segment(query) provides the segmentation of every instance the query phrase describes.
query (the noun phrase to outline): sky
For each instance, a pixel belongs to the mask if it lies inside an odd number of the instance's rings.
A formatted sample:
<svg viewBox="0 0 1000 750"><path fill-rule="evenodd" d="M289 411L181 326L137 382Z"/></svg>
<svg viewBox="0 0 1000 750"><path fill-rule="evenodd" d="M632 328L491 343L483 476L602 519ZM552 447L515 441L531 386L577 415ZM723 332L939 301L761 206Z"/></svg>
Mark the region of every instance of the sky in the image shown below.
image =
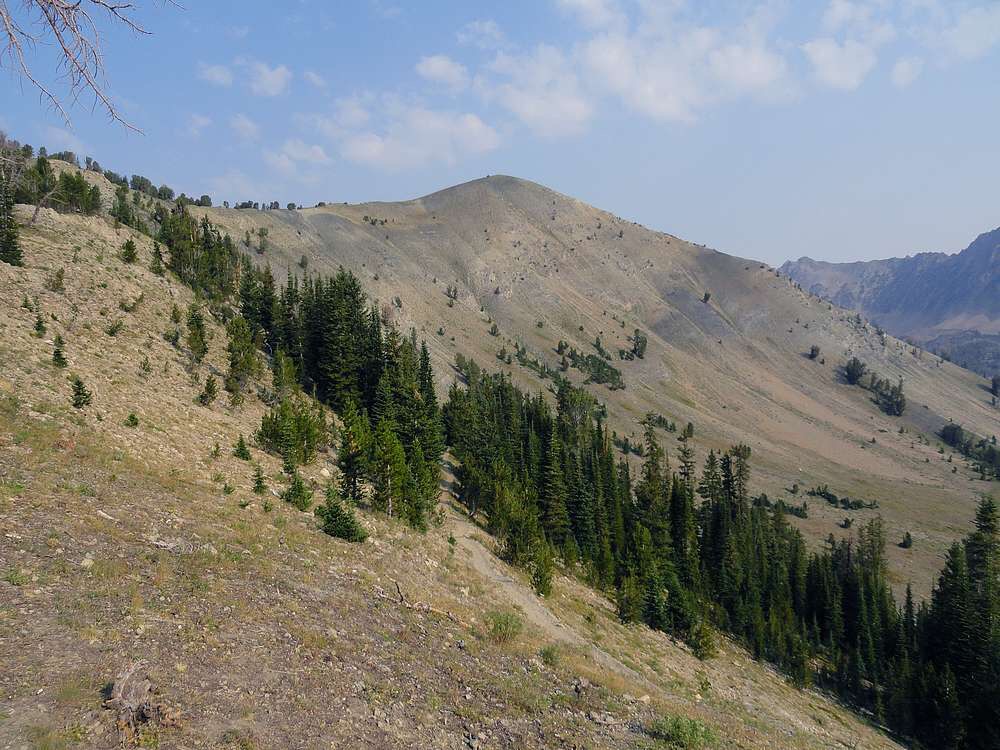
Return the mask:
<svg viewBox="0 0 1000 750"><path fill-rule="evenodd" d="M70 109L68 124L7 70L0 78L0 128L20 141L90 155L115 172L140 174L196 197L207 192L215 201L344 202L409 199L490 173L528 178L634 221L720 250L777 264L803 255L837 262L963 248L978 234L1000 225L997 179L1000 169L1000 5L996 0L538 0L498 3L394 0L164 3L141 1L135 18L153 33L139 36L101 20L109 89L126 117L142 134L130 133L84 99ZM27 59L41 79L58 85L51 49L40 45Z"/></svg>

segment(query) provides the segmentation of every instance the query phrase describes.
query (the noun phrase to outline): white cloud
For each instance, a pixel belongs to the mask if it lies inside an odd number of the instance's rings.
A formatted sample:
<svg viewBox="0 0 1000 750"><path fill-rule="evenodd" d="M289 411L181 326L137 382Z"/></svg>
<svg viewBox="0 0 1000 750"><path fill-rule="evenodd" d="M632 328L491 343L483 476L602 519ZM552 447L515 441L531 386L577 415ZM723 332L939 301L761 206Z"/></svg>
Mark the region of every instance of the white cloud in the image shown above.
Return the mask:
<svg viewBox="0 0 1000 750"><path fill-rule="evenodd" d="M336 100L333 114L317 114L301 115L297 117L302 127L311 127L325 137L331 140L339 140L353 133L362 128L369 122L371 115L367 108L366 103L358 96Z"/></svg>
<svg viewBox="0 0 1000 750"><path fill-rule="evenodd" d="M813 40L802 45L802 49L812 64L815 76L820 82L829 87L846 91L857 89L877 63L877 56L872 46L850 39L842 43L832 38L827 37Z"/></svg>
<svg viewBox="0 0 1000 750"><path fill-rule="evenodd" d="M250 85L251 91L254 95L271 97L279 95L285 91L292 77L292 72L284 65L279 65L273 68L262 62L250 60L247 64L250 72Z"/></svg>
<svg viewBox="0 0 1000 750"><path fill-rule="evenodd" d="M760 7L733 28L710 27L691 22L678 12L679 5L647 3L631 27L595 34L579 48L583 68L589 72L591 84L617 96L634 110L658 120L693 123L705 107L746 96L769 99L788 95L793 89L789 67L783 55L768 43L767 33L774 22L770 7Z"/></svg>
<svg viewBox="0 0 1000 750"><path fill-rule="evenodd" d="M962 60L972 60L981 58L990 52L1000 41L1000 3L991 3L987 5L970 7L960 10L949 25L940 32L938 43L949 55Z"/></svg>
<svg viewBox="0 0 1000 750"><path fill-rule="evenodd" d="M388 125L380 133L373 130L354 133L343 140L341 150L342 156L352 161L390 170L397 170L422 166L437 161L453 164L465 156L481 154L499 147L500 139L496 131L474 114L436 111L420 106L406 106L392 105Z"/></svg>
<svg viewBox="0 0 1000 750"><path fill-rule="evenodd" d="M208 65L203 63L199 63L199 71L198 76L200 79L215 85L228 87L232 85L233 79L232 71L227 67L223 65Z"/></svg>
<svg viewBox="0 0 1000 750"><path fill-rule="evenodd" d="M233 26L228 29L228 33L232 38L239 39L243 39L247 37L251 30L249 26L245 25L239 25L237 26Z"/></svg>
<svg viewBox="0 0 1000 750"><path fill-rule="evenodd" d="M491 65L492 72L502 75L506 82L488 89L487 95L495 98L519 119L538 134L549 137L573 134L582 131L593 114L593 106L581 89L578 78L566 57L554 47L541 44L531 55L516 58L501 52Z"/></svg>
<svg viewBox="0 0 1000 750"><path fill-rule="evenodd" d="M330 162L330 158L321 146L313 144L308 144L300 139L289 139L283 144L282 152L287 155L293 160L303 162L309 162L317 164L325 164Z"/></svg>
<svg viewBox="0 0 1000 750"><path fill-rule="evenodd" d="M626 23L626 18L614 0L557 0L557 4L563 9L577 16L582 23L590 28L599 29L620 25Z"/></svg>
<svg viewBox="0 0 1000 750"><path fill-rule="evenodd" d="M256 140L259 136L259 126L251 119L242 113L238 113L230 119L230 126L240 138L246 141Z"/></svg>
<svg viewBox="0 0 1000 750"><path fill-rule="evenodd" d="M187 133L194 137L198 137L204 129L212 124L212 118L196 113L192 113L188 118L187 127Z"/></svg>
<svg viewBox="0 0 1000 750"><path fill-rule="evenodd" d="M502 30L493 19L471 21L456 33L456 37L459 44L474 46L487 50L501 49L506 43L506 39Z"/></svg>
<svg viewBox="0 0 1000 750"><path fill-rule="evenodd" d="M921 73L923 66L923 62L920 58L912 57L902 57L895 62L891 74L892 83L898 88L905 88L912 84Z"/></svg>
<svg viewBox="0 0 1000 750"><path fill-rule="evenodd" d="M311 70L307 70L303 74L304 79L309 83L317 88L321 89L326 88L327 84L326 80L319 74Z"/></svg>
<svg viewBox="0 0 1000 750"><path fill-rule="evenodd" d="M290 139L285 141L279 150L265 150L262 155L266 164L285 177L305 181L310 181L316 176L316 167L328 164L332 161L325 151L321 146L307 143L300 139ZM306 170L303 174L300 169Z"/></svg>
<svg viewBox="0 0 1000 750"><path fill-rule="evenodd" d="M416 65L416 70L419 75L426 79L446 86L455 91L463 90L469 83L469 75L467 69L459 63L444 55L435 55L422 58Z"/></svg>

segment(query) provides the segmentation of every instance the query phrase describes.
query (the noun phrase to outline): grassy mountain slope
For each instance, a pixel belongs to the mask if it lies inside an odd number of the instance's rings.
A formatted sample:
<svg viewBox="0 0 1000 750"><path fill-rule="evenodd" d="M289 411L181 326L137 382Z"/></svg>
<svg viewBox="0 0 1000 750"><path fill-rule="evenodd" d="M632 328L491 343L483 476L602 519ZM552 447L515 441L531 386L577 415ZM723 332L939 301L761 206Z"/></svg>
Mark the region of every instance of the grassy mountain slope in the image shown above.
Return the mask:
<svg viewBox="0 0 1000 750"><path fill-rule="evenodd" d="M714 729L724 747L763 748L893 747L892 743L819 694L799 691L728 642L717 658L704 664L662 634L619 625L607 600L563 577L549 600L538 600L517 574L488 555L491 541L446 501L441 526L422 536L382 517L362 514L372 536L365 545L348 545L320 533L312 516L296 511L273 495L251 493L251 465L229 455L235 438L256 428L264 406L251 396L241 408L194 403L205 377L224 372L225 333L211 321L209 354L202 366L188 368L186 354L163 340L173 302L183 309L193 298L181 284L147 272L151 241L100 219L44 212L22 235L27 268L0 267L0 630L0 747L109 747L117 743L112 713L101 707L102 689L126 663L142 658L170 711L171 721L144 728L140 741L147 747L425 747L444 748L657 747L646 727L664 714L695 718ZM79 374L94 393L93 404L82 411L70 408L67 374ZM328 453L303 470L319 491L335 468ZM283 487L278 459L253 449L273 491ZM509 636L489 619L492 612L517 613L526 628ZM449 309L427 293L426 307L474 320L476 309L467 300ZM130 235L139 246L140 264L124 265L116 253ZM54 334L66 339L67 369L50 364ZM33 337L35 314L20 304L36 298L48 331ZM58 268L65 269L64 290L46 284ZM446 336L436 352L441 359L454 353ZM544 333L559 317L553 306ZM665 368L667 346L656 357ZM125 426L131 412L139 426Z"/></svg>
<svg viewBox="0 0 1000 750"><path fill-rule="evenodd" d="M838 494L878 501L881 508L850 513L861 520L879 511L885 516L891 543L910 530L917 542L911 550L889 549L895 581L926 593L946 545L968 524L978 493L991 490L960 462L958 472L938 450L933 435L949 418L982 435L996 434L1000 425L981 378L856 322L852 314L798 289L783 275L759 263L730 256L639 226L527 181L499 176L470 182L414 201L258 212L229 209L195 209L239 238L251 234L252 256L281 274L306 259L308 270L330 271L342 264L357 273L403 326L414 325L430 342L442 389L454 378L448 366L459 352L488 368L501 367L530 390L547 387L530 369L495 358L501 346L513 353L515 341L552 368L560 363L555 348L560 339L588 354L598 334L626 382L625 390L589 387L609 407L609 425L621 435L640 436L642 416L653 411L679 423L694 422L699 453L744 441L753 447L754 486L774 497L799 502L785 490L796 483L803 489L826 482ZM910 406L903 418L882 415L865 390L842 383L841 366L855 354L890 381L903 377ZM804 527L817 542L833 532L846 513L814 498ZM616 351L632 347L628 338L637 327L649 337L645 359L619 362ZM257 231L267 229L266 250L258 254ZM805 356L813 344L820 346L822 362ZM457 287L458 299L449 308L446 287ZM492 320L498 325L498 337L488 335ZM577 383L585 378L576 370L568 371ZM921 444L917 435L929 436L932 445Z"/></svg>

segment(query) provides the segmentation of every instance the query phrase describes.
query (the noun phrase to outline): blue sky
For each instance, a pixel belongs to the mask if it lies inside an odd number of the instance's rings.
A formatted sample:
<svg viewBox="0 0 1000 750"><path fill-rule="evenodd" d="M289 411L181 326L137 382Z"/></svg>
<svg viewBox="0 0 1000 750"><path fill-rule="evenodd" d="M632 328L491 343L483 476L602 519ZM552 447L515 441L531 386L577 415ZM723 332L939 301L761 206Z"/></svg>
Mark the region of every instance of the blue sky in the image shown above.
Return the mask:
<svg viewBox="0 0 1000 750"><path fill-rule="evenodd" d="M542 0L499 3L388 0L249 2L144 3L136 17L154 33L146 38L107 27L105 38L109 85L126 115L144 134L129 133L83 102L70 110L71 128L8 75L0 79L0 127L19 140L94 156L107 168L146 176L195 196L208 192L214 200L355 201L407 199L486 174L506 173L531 179L633 220L732 253L777 263L804 255L836 261L962 248L977 234L1000 225L996 180L1000 170L1000 3L990 0L756 0ZM54 80L51 57L43 47L29 58L42 79Z"/></svg>

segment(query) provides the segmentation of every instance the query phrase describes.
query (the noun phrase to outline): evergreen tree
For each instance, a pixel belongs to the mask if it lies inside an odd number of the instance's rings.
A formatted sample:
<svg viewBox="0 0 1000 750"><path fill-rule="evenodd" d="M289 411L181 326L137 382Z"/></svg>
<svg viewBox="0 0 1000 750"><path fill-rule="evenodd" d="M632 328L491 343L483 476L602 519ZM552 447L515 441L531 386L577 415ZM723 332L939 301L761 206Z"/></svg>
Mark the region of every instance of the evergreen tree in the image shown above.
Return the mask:
<svg viewBox="0 0 1000 750"><path fill-rule="evenodd" d="M45 336L47 329L44 321L40 313L36 313L36 317L33 329L33 335L37 338L41 338Z"/></svg>
<svg viewBox="0 0 1000 750"><path fill-rule="evenodd" d="M194 361L200 363L208 351L207 337L204 319L200 310L196 305L192 304L189 308L187 318L187 334L186 341L192 357Z"/></svg>
<svg viewBox="0 0 1000 750"><path fill-rule="evenodd" d="M216 379L212 374L207 376L203 389L198 397L198 402L204 406L209 406L216 398L218 394L218 388Z"/></svg>
<svg viewBox="0 0 1000 750"><path fill-rule="evenodd" d="M398 515L405 510L404 488L409 478L409 474L404 450L390 422L384 419L378 423L374 437L373 455L369 465L369 474L373 489L372 505L376 509L391 516Z"/></svg>
<svg viewBox="0 0 1000 750"><path fill-rule="evenodd" d="M87 389L82 379L78 375L73 375L70 380L72 387L71 403L74 408L78 409L82 409L91 404L92 398L91 392Z"/></svg>
<svg viewBox="0 0 1000 750"><path fill-rule="evenodd" d="M53 347L52 362L54 366L61 369L68 366L68 362L65 356L64 349L64 342L62 337L60 334L56 334Z"/></svg>
<svg viewBox="0 0 1000 750"><path fill-rule="evenodd" d="M150 264L150 271L158 276L163 276L165 272L164 260L159 242L154 242L153 246L151 263Z"/></svg>
<svg viewBox="0 0 1000 750"><path fill-rule="evenodd" d="M290 484L282 494L282 499L289 503L299 510L304 511L308 509L312 503L313 491L307 487L303 478L297 470L293 472Z"/></svg>
<svg viewBox="0 0 1000 750"><path fill-rule="evenodd" d="M228 343L227 348L229 363L229 370L225 380L225 387L228 392L235 395L241 392L247 380L258 375L260 371L260 364L250 327L246 320L240 316L234 316L227 324Z"/></svg>
<svg viewBox="0 0 1000 750"><path fill-rule="evenodd" d="M554 425L549 434L542 480L541 493L542 506L544 510L544 527L546 535L558 549L564 549L569 540L570 521L567 505L566 491L562 463L562 445Z"/></svg>
<svg viewBox="0 0 1000 750"><path fill-rule="evenodd" d="M132 264L137 260L137 249L134 241L130 238L123 243L119 256L123 263Z"/></svg>
<svg viewBox="0 0 1000 750"><path fill-rule="evenodd" d="M354 399L348 399L342 418L341 441L337 455L337 462L340 473L340 493L351 502L356 504L361 501L363 496L362 481L365 471L366 458L370 451L371 438L367 418L363 412L359 412Z"/></svg>
<svg viewBox="0 0 1000 750"><path fill-rule="evenodd" d="M267 491L267 488L262 468L259 464L255 464L253 478L253 491L255 494L262 495Z"/></svg>
<svg viewBox="0 0 1000 750"><path fill-rule="evenodd" d="M233 455L237 458L246 461L250 461L252 457L250 453L249 448L242 433L239 438L233 449Z"/></svg>
<svg viewBox="0 0 1000 750"><path fill-rule="evenodd" d="M15 266L23 266L23 256L19 241L19 232L17 222L13 212L14 206L14 192L8 177L0 172L0 261Z"/></svg>
<svg viewBox="0 0 1000 750"><path fill-rule="evenodd" d="M317 508L315 512L321 523L322 530L329 535L351 542L360 543L367 539L367 532L358 520L352 508L347 505L332 485L326 489L325 504Z"/></svg>

